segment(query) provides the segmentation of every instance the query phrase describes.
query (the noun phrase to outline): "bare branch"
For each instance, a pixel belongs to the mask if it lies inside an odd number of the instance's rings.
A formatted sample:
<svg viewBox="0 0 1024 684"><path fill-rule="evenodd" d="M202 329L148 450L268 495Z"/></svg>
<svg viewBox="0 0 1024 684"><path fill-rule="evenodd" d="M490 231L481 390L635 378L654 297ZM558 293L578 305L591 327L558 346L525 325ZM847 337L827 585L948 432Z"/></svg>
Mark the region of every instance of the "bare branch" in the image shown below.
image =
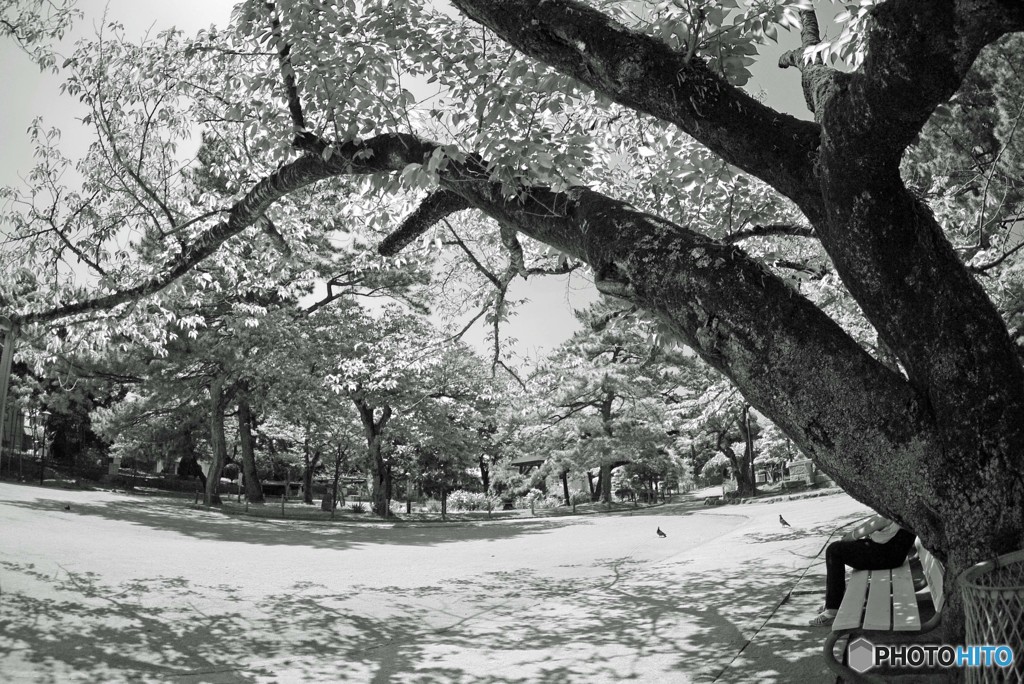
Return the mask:
<svg viewBox="0 0 1024 684"><path fill-rule="evenodd" d="M1003 254L999 257L985 264L977 266L973 266L967 267L969 271L976 274L983 274L999 265L1012 255L1024 248L1024 241L1021 241L1014 247Z"/></svg>
<svg viewBox="0 0 1024 684"><path fill-rule="evenodd" d="M498 290L502 289L503 285L497 276L485 266L482 263L469 248L460 236L456 232L447 220L444 221L454 238L455 242L466 255L479 272L483 274Z"/></svg>
<svg viewBox="0 0 1024 684"><path fill-rule="evenodd" d="M516 372L516 371L503 362L499 360L497 365L500 367L510 375L520 386L524 390L528 389L525 383L522 379Z"/></svg>

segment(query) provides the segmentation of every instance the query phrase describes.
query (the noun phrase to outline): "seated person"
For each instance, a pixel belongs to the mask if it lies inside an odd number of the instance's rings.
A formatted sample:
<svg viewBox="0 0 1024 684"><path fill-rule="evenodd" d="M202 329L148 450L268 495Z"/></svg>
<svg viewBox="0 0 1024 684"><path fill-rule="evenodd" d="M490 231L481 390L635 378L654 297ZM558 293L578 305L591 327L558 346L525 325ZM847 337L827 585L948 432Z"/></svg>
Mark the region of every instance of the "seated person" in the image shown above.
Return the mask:
<svg viewBox="0 0 1024 684"><path fill-rule="evenodd" d="M884 517L876 514L860 525L844 535L840 540L829 544L826 551L826 596L823 609L809 624L813 626L830 626L834 621L846 589L846 565L858 570L875 570L896 568L903 564L914 543L916 535Z"/></svg>

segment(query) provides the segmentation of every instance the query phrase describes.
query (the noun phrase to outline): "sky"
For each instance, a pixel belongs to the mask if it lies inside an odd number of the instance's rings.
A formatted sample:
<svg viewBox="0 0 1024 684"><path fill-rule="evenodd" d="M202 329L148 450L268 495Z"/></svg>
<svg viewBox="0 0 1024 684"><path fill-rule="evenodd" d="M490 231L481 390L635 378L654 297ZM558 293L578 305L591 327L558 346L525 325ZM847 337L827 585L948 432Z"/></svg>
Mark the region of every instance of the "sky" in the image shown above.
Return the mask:
<svg viewBox="0 0 1024 684"><path fill-rule="evenodd" d="M42 116L47 127L54 126L62 130L62 152L75 160L87 150L92 133L76 119L86 112L76 99L59 94L60 76L42 72L8 39L0 43L0 91L6 95L0 99L0 185L18 185L32 167L32 151L26 131L35 116ZM529 282L516 279L510 288L509 297L515 299L528 298L502 332L519 341L513 348L518 355L535 358L547 352L572 335L580 327L572 312L593 302L598 296L588 278L575 274L571 276L532 278ZM93 34L104 18L122 23L127 37L140 37L149 30L154 34L173 25L190 34L210 25L226 26L236 0L79 0L78 7L84 16L57 48L58 54L70 54L76 39ZM796 116L807 117L796 70L781 71L776 66L778 54L799 44L798 35L782 31L779 37L782 44L762 50L763 57L752 68L754 76L746 90L761 96L766 104ZM487 355L483 340L487 332L480 323L466 335L466 341Z"/></svg>

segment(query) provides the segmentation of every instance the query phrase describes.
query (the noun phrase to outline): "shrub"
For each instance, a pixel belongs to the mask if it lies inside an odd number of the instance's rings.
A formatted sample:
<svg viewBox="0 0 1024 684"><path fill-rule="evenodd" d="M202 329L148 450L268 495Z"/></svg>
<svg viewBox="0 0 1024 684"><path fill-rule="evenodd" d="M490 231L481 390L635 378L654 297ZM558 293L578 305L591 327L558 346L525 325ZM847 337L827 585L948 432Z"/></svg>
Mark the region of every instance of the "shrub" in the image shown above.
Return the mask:
<svg viewBox="0 0 1024 684"><path fill-rule="evenodd" d="M554 493L550 493L542 499L538 501L536 505L542 508L556 508L564 505L565 501L563 496Z"/></svg>
<svg viewBox="0 0 1024 684"><path fill-rule="evenodd" d="M533 488L522 496L515 498L515 507L519 509L524 509L531 508L531 504L536 507L545 508L545 494L539 489Z"/></svg>
<svg viewBox="0 0 1024 684"><path fill-rule="evenodd" d="M448 496L448 506L451 510L472 511L492 510L501 508L501 501L499 497L492 496L481 492L471 492L463 490L457 490L452 492Z"/></svg>
<svg viewBox="0 0 1024 684"><path fill-rule="evenodd" d="M356 502L349 505L349 510L354 513L365 513L366 509L363 503L359 502Z"/></svg>

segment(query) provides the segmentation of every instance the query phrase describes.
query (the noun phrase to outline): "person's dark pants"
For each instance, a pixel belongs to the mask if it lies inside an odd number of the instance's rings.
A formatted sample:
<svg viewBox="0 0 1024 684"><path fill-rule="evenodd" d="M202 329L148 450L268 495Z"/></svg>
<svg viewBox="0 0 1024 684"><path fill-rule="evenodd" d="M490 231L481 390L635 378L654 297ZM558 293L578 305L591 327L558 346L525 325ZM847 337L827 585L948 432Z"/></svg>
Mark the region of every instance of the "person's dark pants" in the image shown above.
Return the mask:
<svg viewBox="0 0 1024 684"><path fill-rule="evenodd" d="M915 535L901 528L894 537L883 545L867 539L833 542L826 549L826 588L825 609L834 610L839 609L846 587L846 565L856 570L875 570L896 568L903 564L914 541Z"/></svg>

